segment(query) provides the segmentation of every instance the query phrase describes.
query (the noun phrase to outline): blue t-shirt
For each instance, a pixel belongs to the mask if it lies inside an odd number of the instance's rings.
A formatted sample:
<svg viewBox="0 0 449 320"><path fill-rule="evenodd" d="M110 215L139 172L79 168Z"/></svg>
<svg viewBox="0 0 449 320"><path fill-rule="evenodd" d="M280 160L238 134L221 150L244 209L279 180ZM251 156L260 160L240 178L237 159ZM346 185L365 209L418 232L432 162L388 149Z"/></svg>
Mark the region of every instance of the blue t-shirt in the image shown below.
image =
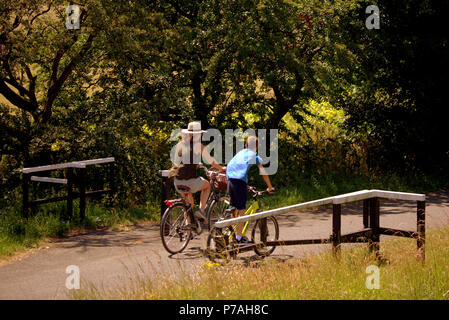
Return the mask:
<svg viewBox="0 0 449 320"><path fill-rule="evenodd" d="M258 165L263 163L263 161L257 153L249 149L243 149L235 155L227 165L227 179L238 179L248 182L247 173L250 167L254 164Z"/></svg>

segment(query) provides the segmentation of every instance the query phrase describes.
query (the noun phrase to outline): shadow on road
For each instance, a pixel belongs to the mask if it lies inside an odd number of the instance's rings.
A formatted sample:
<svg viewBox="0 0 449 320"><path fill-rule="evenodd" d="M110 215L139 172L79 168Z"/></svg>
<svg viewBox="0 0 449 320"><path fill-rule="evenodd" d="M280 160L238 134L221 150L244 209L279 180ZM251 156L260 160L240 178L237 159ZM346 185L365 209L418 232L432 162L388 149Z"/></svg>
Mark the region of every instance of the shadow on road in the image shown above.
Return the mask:
<svg viewBox="0 0 449 320"><path fill-rule="evenodd" d="M199 247L189 247L182 252L177 254L173 254L168 256L170 259L179 260L187 260L196 259L200 258L204 256L203 249Z"/></svg>
<svg viewBox="0 0 449 320"><path fill-rule="evenodd" d="M90 231L86 233L71 235L64 237L58 241L60 244L66 248L93 247L131 247L143 244L151 244L156 242L160 242L159 230L159 226L135 225L130 228L133 232L127 231L116 231L104 230Z"/></svg>

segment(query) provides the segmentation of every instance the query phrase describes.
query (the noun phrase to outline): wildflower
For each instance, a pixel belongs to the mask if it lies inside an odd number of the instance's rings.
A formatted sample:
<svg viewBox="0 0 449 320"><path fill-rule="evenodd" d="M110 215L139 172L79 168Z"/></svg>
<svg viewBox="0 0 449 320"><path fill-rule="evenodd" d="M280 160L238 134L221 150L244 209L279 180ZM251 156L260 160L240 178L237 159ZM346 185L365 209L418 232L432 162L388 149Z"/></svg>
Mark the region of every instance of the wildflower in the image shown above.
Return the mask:
<svg viewBox="0 0 449 320"><path fill-rule="evenodd" d="M209 262L207 262L201 265L201 269L205 270L203 269L211 270L215 268L220 266L220 264Z"/></svg>
<svg viewBox="0 0 449 320"><path fill-rule="evenodd" d="M151 300L155 299L155 294L151 293L149 294L144 296L144 300Z"/></svg>

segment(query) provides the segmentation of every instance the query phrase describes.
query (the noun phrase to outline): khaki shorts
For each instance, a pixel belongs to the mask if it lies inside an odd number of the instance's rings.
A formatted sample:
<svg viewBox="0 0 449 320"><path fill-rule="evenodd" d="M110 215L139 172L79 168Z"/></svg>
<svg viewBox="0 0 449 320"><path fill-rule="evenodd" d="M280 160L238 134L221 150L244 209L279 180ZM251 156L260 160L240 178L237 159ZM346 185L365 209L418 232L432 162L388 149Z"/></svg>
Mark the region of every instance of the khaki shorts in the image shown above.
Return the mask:
<svg viewBox="0 0 449 320"><path fill-rule="evenodd" d="M183 192L182 192L177 189L177 186L184 186L189 187L191 192L194 193L198 192L203 186L206 181L203 177L197 177L199 178L195 178L186 180L180 180L176 179L175 178L174 183L176 190L180 193L185 193Z"/></svg>

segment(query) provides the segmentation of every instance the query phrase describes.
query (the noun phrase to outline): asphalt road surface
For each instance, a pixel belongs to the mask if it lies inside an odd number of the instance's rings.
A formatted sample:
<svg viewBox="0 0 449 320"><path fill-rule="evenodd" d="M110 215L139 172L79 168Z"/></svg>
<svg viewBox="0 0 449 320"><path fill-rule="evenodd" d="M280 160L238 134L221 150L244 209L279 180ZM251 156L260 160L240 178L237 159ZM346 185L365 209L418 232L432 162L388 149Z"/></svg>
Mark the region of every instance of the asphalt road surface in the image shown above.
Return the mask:
<svg viewBox="0 0 449 320"><path fill-rule="evenodd" d="M67 267L73 265L79 267L81 286L92 285L98 288L108 288L121 287L126 283L138 276L150 277L156 280L161 277L175 276L181 272L190 272L197 271L203 263L208 261L202 253L206 240L206 232L191 241L187 249L181 254L170 256L164 249L160 238L158 225L140 224L123 231L110 231L104 230L69 236L16 256L0 263L0 299L68 299L72 291L66 288L66 279L71 275L66 273ZM280 227L280 239L328 238L331 233L332 215L332 207L323 207L318 209L294 212L278 216ZM380 226L408 230L416 230L416 202L400 201L381 201L381 208ZM426 230L449 224L449 192L427 194L426 205ZM284 260L298 258L325 250L330 250L330 245L279 246L268 259ZM351 204L342 206L342 234L363 229L361 204ZM255 253L248 253L239 257L235 263L245 263ZM381 242L387 239L387 236L381 236ZM411 239L411 245L417 244Z"/></svg>

